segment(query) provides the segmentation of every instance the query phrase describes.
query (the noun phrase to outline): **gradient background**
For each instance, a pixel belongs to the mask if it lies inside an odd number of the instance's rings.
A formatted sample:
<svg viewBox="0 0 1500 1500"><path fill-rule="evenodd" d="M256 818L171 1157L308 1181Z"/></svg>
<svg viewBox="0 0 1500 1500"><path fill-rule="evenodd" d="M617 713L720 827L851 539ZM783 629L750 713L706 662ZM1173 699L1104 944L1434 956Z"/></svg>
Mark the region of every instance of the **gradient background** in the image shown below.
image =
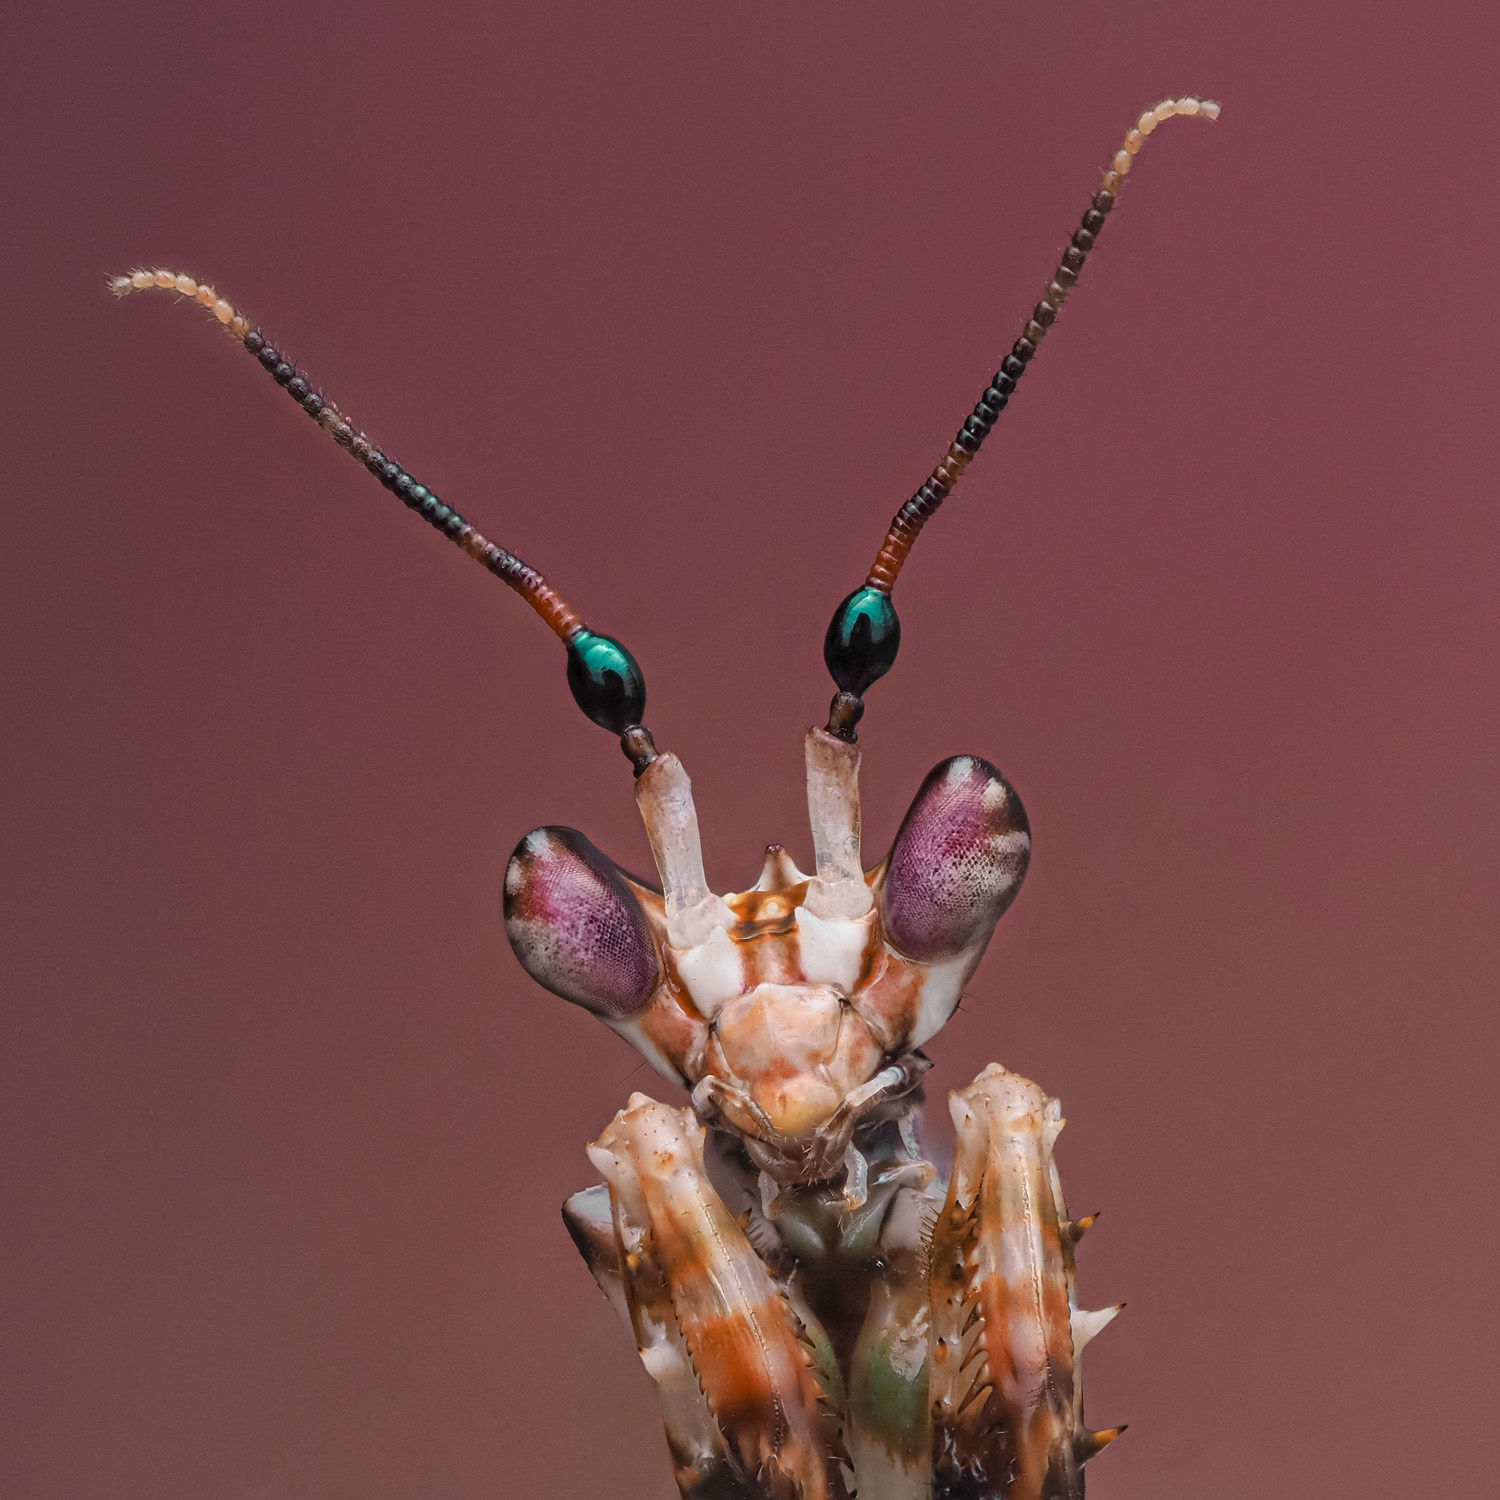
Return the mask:
<svg viewBox="0 0 1500 1500"><path fill-rule="evenodd" d="M1493 4L549 4L48 6L5 22L3 361L4 1144L0 1492L7 1500L416 1500L665 1498L671 1483L649 1383L562 1231L559 1200L593 1178L582 1148L635 1087L676 1099L617 1039L525 980L501 935L498 874L515 840L542 821L572 823L632 867L649 864L619 750L572 707L557 644L515 599L387 498L198 314L161 298L112 303L104 275L159 261L210 279L278 335L373 436L636 651L651 681L650 725L694 774L711 880L744 886L770 838L808 856L799 739L831 693L818 653L826 620L1009 346L1125 126L1165 92L1223 98L1223 121L1171 125L1152 143L1056 335L901 582L906 647L864 722L867 855L880 854L926 769L958 750L995 759L1022 790L1037 836L1031 876L955 1022L932 1045L939 1093L998 1057L1064 1098L1063 1172L1074 1208L1106 1210L1081 1259L1084 1301L1131 1307L1088 1357L1090 1415L1133 1432L1091 1471L1091 1495L1146 1500L1483 1493L1496 1412L1500 669L1495 478L1500 19Z"/></svg>

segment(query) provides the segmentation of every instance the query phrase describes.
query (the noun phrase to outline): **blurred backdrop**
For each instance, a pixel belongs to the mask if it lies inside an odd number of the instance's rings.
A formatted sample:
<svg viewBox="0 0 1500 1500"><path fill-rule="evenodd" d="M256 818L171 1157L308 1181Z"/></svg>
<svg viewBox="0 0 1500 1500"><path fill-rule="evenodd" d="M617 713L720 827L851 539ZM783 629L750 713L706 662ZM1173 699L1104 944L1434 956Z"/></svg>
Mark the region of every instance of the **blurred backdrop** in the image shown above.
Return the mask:
<svg viewBox="0 0 1500 1500"><path fill-rule="evenodd" d="M711 880L748 885L770 839L808 858L800 736L827 709L822 630L1015 336L1128 123L1165 93L1222 98L1220 123L1175 123L1153 139L1083 280L1022 390L901 579L905 648L862 724L868 856L879 856L927 768L960 750L997 761L1025 797L1037 839L1031 874L956 1019L935 1041L930 1134L947 1132L942 1095L997 1058L1062 1096L1070 1122L1059 1153L1072 1206L1105 1213L1081 1254L1084 1302L1130 1307L1089 1355L1089 1414L1132 1431L1090 1470L1090 1494L1122 1500L1482 1493L1497 1400L1495 1005L1500 968L1500 617L1495 479L1498 18L1491 4L817 4L141 4L14 7L3 24L3 790L3 1230L0 1494L20 1500L663 1500L672 1485L649 1382L562 1231L557 1205L594 1177L582 1149L636 1087L679 1099L597 1023L530 984L499 926L500 870L517 839L541 822L575 824L629 867L649 866L625 760L570 702L559 645L508 591L407 516L198 313L164 297L111 301L105 275L159 262L211 280L282 340L369 433L638 653L650 681L649 723L694 775Z"/></svg>

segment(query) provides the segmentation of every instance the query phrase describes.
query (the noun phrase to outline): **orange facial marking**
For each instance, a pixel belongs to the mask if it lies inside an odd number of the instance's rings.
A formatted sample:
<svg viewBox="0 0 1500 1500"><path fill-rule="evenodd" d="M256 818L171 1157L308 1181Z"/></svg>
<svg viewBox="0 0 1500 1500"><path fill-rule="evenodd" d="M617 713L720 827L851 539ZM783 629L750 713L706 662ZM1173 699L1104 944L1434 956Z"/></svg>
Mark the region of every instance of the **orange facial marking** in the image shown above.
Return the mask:
<svg viewBox="0 0 1500 1500"><path fill-rule="evenodd" d="M887 1048L894 1049L911 1030L918 1012L924 976L921 968L892 952L882 944L859 994L860 1011L875 1034Z"/></svg>

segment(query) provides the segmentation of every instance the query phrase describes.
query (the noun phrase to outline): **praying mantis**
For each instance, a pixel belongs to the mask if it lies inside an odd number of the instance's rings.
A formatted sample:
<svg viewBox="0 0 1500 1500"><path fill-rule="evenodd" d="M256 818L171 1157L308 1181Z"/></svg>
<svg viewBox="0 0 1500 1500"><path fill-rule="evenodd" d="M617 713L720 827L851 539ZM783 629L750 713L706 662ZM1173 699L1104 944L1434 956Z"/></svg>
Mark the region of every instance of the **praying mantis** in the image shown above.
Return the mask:
<svg viewBox="0 0 1500 1500"><path fill-rule="evenodd" d="M979 450L1070 294L1147 137L1174 116L1218 118L1218 103L1184 96L1142 112L1113 159L1023 331L932 473L896 514L865 580L836 609L823 648L836 690L826 725L808 730L804 755L815 870L806 874L775 844L753 889L721 896L707 885L689 775L644 726L645 680L622 643L590 628L537 571L483 535L372 441L227 299L186 273L142 269L111 281L118 295L160 288L204 306L321 427L407 505L520 594L566 646L568 686L587 717L621 739L660 885L629 875L572 828L543 827L522 838L504 872L504 927L523 968L549 991L590 1011L692 1097L679 1109L635 1092L587 1150L603 1182L567 1200L564 1221L598 1285L629 1327L660 1403L674 1475L684 1500L1079 1500L1085 1465L1124 1429L1088 1429L1083 1420L1081 1352L1120 1309L1082 1310L1075 1291L1075 1248L1093 1219L1068 1217L1054 1156L1062 1109L1035 1084L993 1063L949 1099L957 1145L948 1182L924 1156L915 1125L928 1043L948 1021L1027 870L1032 832L1018 794L990 762L969 754L942 761L920 787L886 857L868 870L863 863L857 733L867 691L895 664L901 632L891 593L916 539Z"/></svg>

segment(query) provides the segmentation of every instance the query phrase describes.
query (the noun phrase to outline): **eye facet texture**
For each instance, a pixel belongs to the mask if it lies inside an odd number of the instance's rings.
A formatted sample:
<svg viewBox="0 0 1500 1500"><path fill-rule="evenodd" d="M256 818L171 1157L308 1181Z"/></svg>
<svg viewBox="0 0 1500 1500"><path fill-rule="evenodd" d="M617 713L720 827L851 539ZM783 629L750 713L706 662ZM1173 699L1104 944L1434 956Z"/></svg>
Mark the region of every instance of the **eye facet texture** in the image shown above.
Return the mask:
<svg viewBox="0 0 1500 1500"><path fill-rule="evenodd" d="M642 1010L656 987L659 975L657 951L647 919L616 866L582 834L569 828L549 827L531 832L518 846L507 866L504 885L504 917L508 939L525 970L546 989L607 1019L625 1020Z"/></svg>
<svg viewBox="0 0 1500 1500"><path fill-rule="evenodd" d="M884 926L890 942L904 955L924 962L950 958L987 939L993 927L1018 892L1030 857L1030 825L1019 798L997 769L979 757L959 756L939 764L927 777L901 825L892 850L881 895Z"/></svg>

